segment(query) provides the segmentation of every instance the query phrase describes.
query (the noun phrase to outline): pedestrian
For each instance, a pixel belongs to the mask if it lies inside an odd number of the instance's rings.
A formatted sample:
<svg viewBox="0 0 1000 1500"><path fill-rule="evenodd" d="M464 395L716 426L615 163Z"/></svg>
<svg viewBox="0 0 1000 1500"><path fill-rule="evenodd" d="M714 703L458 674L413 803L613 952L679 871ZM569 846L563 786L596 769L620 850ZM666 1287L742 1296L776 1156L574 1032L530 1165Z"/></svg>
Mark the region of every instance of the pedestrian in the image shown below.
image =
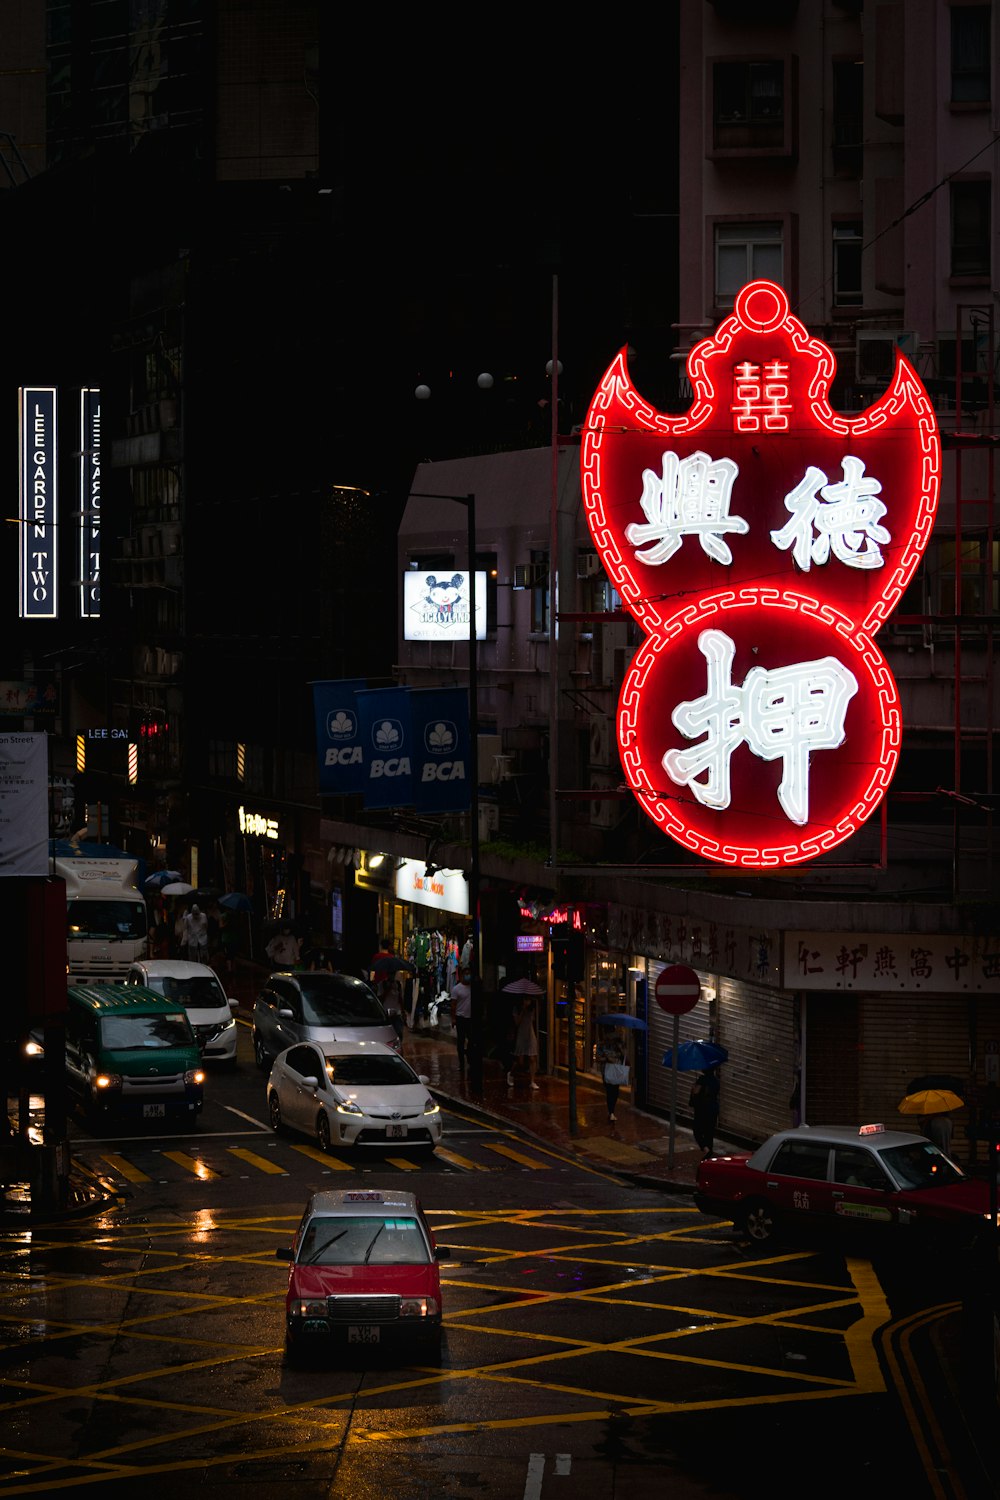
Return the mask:
<svg viewBox="0 0 1000 1500"><path fill-rule="evenodd" d="M404 1020L402 992L398 981L393 975L380 982L379 991L380 999L396 1032L397 1038L400 1044L400 1051L405 1028Z"/></svg>
<svg viewBox="0 0 1000 1500"><path fill-rule="evenodd" d="M934 1114L928 1117L924 1126L923 1132L938 1148L946 1156L951 1156L953 1132L953 1122L950 1113L943 1112Z"/></svg>
<svg viewBox="0 0 1000 1500"><path fill-rule="evenodd" d="M293 934L288 924L282 924L279 930L268 943L265 950L267 956L271 962L273 970L292 968L298 964L300 956L300 940Z"/></svg>
<svg viewBox="0 0 1000 1500"><path fill-rule="evenodd" d="M720 1083L718 1063L703 1071L692 1087L690 1101L693 1117L693 1132L696 1143L702 1149L703 1159L714 1155L714 1136L720 1108Z"/></svg>
<svg viewBox="0 0 1000 1500"><path fill-rule="evenodd" d="M620 1087L628 1081L628 1070L625 1060L625 1050L624 1043L616 1028L609 1026L601 1026L596 1056L602 1067L602 1078L604 1082L609 1123L616 1123L616 1107Z"/></svg>
<svg viewBox="0 0 1000 1500"><path fill-rule="evenodd" d="M537 1092L538 1086L535 1081L538 1053L538 1041L534 1018L534 999L525 995L517 1016L513 1050L518 1063L528 1071L530 1088ZM512 1069L507 1076L508 1086L513 1086L514 1079Z"/></svg>
<svg viewBox="0 0 1000 1500"><path fill-rule="evenodd" d="M452 1025L455 1031L460 1075L464 1078L470 1050L471 1038L472 996L468 969L460 968L458 978L452 988L450 1006Z"/></svg>
<svg viewBox="0 0 1000 1500"><path fill-rule="evenodd" d="M197 904L193 904L183 918L183 935L188 959L193 962L207 963L208 950L208 918Z"/></svg>

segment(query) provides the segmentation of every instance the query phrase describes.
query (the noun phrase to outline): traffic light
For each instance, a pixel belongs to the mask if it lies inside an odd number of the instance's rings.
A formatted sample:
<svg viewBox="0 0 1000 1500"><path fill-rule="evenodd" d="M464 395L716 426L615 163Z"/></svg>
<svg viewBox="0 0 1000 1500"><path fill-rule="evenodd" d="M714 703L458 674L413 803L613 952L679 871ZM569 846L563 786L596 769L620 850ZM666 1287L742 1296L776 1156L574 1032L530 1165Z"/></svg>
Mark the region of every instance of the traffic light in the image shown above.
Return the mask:
<svg viewBox="0 0 1000 1500"><path fill-rule="evenodd" d="M554 931L550 930L550 943L554 976L569 983L574 983L582 980L584 973L584 933L575 929Z"/></svg>

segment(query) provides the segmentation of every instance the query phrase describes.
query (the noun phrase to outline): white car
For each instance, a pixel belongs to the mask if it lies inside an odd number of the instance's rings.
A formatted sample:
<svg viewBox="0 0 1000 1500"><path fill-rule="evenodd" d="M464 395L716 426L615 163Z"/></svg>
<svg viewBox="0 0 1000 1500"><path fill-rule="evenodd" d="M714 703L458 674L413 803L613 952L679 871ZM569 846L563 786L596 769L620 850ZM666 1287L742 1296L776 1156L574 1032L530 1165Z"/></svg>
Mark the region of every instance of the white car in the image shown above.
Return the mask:
<svg viewBox="0 0 1000 1500"><path fill-rule="evenodd" d="M237 1065L237 1025L234 1014L239 1008L238 1000L228 998L218 976L210 966L184 960L167 959L136 962L129 968L126 984L142 985L183 1005L205 1061L223 1064L231 1068Z"/></svg>
<svg viewBox="0 0 1000 1500"><path fill-rule="evenodd" d="M273 1065L267 1085L268 1118L275 1133L286 1127L317 1138L320 1148L366 1146L434 1150L442 1136L441 1110L427 1090L428 1078L418 1074L392 1047L377 1041L344 1041L324 1044L301 1042L283 1051Z"/></svg>

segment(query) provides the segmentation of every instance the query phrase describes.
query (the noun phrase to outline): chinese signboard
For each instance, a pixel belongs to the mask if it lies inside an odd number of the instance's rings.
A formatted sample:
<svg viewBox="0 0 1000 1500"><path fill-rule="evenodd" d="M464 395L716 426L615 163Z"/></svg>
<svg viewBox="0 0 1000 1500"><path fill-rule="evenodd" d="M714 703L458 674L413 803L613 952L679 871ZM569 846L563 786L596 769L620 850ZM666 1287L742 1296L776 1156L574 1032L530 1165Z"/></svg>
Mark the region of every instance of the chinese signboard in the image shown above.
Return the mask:
<svg viewBox="0 0 1000 1500"><path fill-rule="evenodd" d="M925 994L1000 993L1000 937L989 939L964 935L950 936L911 934L866 934L861 941L856 933L787 932L783 935L785 988L811 990L849 990L875 992L905 991Z"/></svg>
<svg viewBox="0 0 1000 1500"><path fill-rule="evenodd" d="M86 619L99 619L101 612L101 394L97 388L83 388L80 393L79 428L79 527L80 617Z"/></svg>
<svg viewBox="0 0 1000 1500"><path fill-rule="evenodd" d="M673 913L609 903L607 911L607 941L609 948L626 953L653 956L672 963L684 963L694 968L761 985L780 987L781 933L762 926L744 927Z"/></svg>
<svg viewBox="0 0 1000 1500"><path fill-rule="evenodd" d="M898 763L901 723L897 686L874 639L914 573L933 526L940 479L940 445L933 410L916 374L901 355L885 398L857 417L840 417L827 403L835 358L790 312L787 294L771 282L753 282L738 294L733 315L687 357L694 399L687 415L667 418L651 408L631 385L622 352L610 367L592 401L581 453L583 498L591 533L613 585L646 634L623 684L617 717L622 767L643 809L672 839L708 859L744 867L786 866L811 859L848 839L878 807Z"/></svg>

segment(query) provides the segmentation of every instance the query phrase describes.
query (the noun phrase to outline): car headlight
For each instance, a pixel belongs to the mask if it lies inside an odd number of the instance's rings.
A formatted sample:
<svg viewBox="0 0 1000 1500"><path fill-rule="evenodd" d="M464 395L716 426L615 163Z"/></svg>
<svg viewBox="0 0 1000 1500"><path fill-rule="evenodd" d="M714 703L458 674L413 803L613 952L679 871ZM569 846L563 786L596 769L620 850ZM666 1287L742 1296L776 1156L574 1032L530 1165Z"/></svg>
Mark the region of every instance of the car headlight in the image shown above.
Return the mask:
<svg viewBox="0 0 1000 1500"><path fill-rule="evenodd" d="M205 1072L199 1069L185 1071L184 1080L185 1084L203 1084L205 1077Z"/></svg>
<svg viewBox="0 0 1000 1500"><path fill-rule="evenodd" d="M437 1300L431 1297L419 1297L415 1298L403 1298L400 1302L400 1317L413 1317L424 1318L438 1316L440 1309Z"/></svg>
<svg viewBox="0 0 1000 1500"><path fill-rule="evenodd" d="M25 1056L29 1058L39 1058L44 1056L44 1049L43 1045L33 1040L28 1040L24 1045L23 1051Z"/></svg>
<svg viewBox="0 0 1000 1500"><path fill-rule="evenodd" d="M423 1109L423 1115L432 1115L440 1112L440 1106L432 1098L428 1096Z"/></svg>
<svg viewBox="0 0 1000 1500"><path fill-rule="evenodd" d="M122 1089L122 1076L111 1073L102 1073L97 1075L94 1081L96 1089L105 1090Z"/></svg>
<svg viewBox="0 0 1000 1500"><path fill-rule="evenodd" d="M231 1017L229 1021L223 1024L221 1028L221 1034L235 1029L237 1024L235 1018Z"/></svg>
<svg viewBox="0 0 1000 1500"><path fill-rule="evenodd" d="M364 1112L362 1108L352 1101L348 1100L337 1103L336 1108L338 1113L357 1115L362 1115Z"/></svg>
<svg viewBox="0 0 1000 1500"><path fill-rule="evenodd" d="M325 1318L327 1314L327 1304L325 1300L303 1300L292 1304L291 1309L292 1315L304 1318Z"/></svg>

